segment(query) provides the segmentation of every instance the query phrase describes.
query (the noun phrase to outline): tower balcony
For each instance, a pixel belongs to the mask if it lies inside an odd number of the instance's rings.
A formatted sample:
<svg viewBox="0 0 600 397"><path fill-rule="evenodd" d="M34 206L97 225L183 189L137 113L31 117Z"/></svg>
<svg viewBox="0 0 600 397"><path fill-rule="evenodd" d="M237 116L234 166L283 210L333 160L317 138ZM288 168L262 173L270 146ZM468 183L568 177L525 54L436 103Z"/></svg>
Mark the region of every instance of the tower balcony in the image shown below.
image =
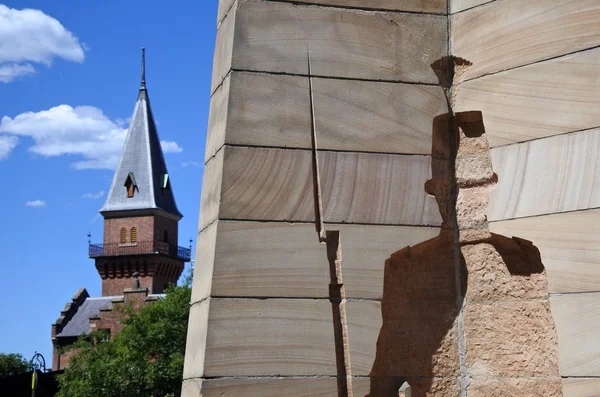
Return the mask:
<svg viewBox="0 0 600 397"><path fill-rule="evenodd" d="M118 243L110 243L106 244L98 243L89 243L89 252L88 254L90 258L95 258L113 256L147 254L160 254L175 257L185 262L189 262L191 258L191 249L168 243L159 241L139 241L141 242Z"/></svg>

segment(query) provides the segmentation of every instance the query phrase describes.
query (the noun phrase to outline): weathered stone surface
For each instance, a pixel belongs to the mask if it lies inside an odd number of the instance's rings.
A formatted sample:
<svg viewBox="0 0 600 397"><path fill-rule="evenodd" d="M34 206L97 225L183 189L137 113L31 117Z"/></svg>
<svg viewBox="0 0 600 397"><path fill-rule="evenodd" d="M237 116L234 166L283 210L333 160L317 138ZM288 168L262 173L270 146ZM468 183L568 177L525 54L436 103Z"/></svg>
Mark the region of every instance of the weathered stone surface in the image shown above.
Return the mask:
<svg viewBox="0 0 600 397"><path fill-rule="evenodd" d="M450 4L450 13L454 13L466 10L475 7L492 2L497 0L449 0Z"/></svg>
<svg viewBox="0 0 600 397"><path fill-rule="evenodd" d="M319 152L324 221L334 223L356 223L406 225L438 225L440 221L434 200L426 195L422 188L428 174L428 157L355 153ZM224 165L221 202L219 217L223 219L262 220L314 221L314 210L312 164L312 153L307 150L292 150L236 147L224 147Z"/></svg>
<svg viewBox="0 0 600 397"><path fill-rule="evenodd" d="M336 375L336 362L333 332L331 303L327 300L293 299L222 299L212 298L208 326L204 372L204 377L225 376L271 376L275 375L294 376Z"/></svg>
<svg viewBox="0 0 600 397"><path fill-rule="evenodd" d="M283 396L306 397L329 397L337 395L337 380L331 377L323 378L253 378L231 379L214 379L204 380L202 392L202 397L279 397Z"/></svg>
<svg viewBox="0 0 600 397"><path fill-rule="evenodd" d="M428 64L446 54L447 21L445 16L388 12L375 12L305 6L282 3L271 3L249 0L238 3L232 64L234 69L290 73L295 74L307 74L307 46L310 50L314 75L383 80L436 83L435 76Z"/></svg>
<svg viewBox="0 0 600 397"><path fill-rule="evenodd" d="M485 116L485 122L491 146L497 146L597 127L600 123L600 114L596 110L600 105L600 81L596 78L600 73L600 48L582 52L503 72L464 83L456 90L456 110L480 109Z"/></svg>
<svg viewBox="0 0 600 397"><path fill-rule="evenodd" d="M543 263L547 271L549 293L585 292L600 291L600 237L600 210L589 210L503 221L491 223L490 228L492 232L508 236L518 236L534 242L540 251Z"/></svg>
<svg viewBox="0 0 600 397"><path fill-rule="evenodd" d="M400 11L406 11L432 13L445 14L447 6L445 0L370 0L366 2L363 0L282 0L287 2L312 4L336 6L351 7L366 9L376 9Z"/></svg>
<svg viewBox="0 0 600 397"><path fill-rule="evenodd" d="M546 274L535 247L521 243L517 240L494 234L490 240L484 243L461 246L461 252L468 274L466 298L469 302L478 301L503 301L509 299L524 299L543 298L548 296Z"/></svg>
<svg viewBox="0 0 600 397"><path fill-rule="evenodd" d="M548 300L533 301L508 301L491 304L468 303L463 310L467 368L470 378L485 380L496 377L558 377L558 355L556 331L553 323Z"/></svg>
<svg viewBox="0 0 600 397"><path fill-rule="evenodd" d="M556 295L551 297L550 301L559 339L560 361L561 376L572 376L589 377L597 376L600 372L600 338L598 338L598 330L600 322L600 292L595 293Z"/></svg>
<svg viewBox="0 0 600 397"><path fill-rule="evenodd" d="M600 379L596 378L566 378L562 380L563 386L563 397L600 397Z"/></svg>
<svg viewBox="0 0 600 397"><path fill-rule="evenodd" d="M488 217L491 221L600 207L600 129L596 129L568 134L492 149L492 155L494 168L499 177L498 185L491 195Z"/></svg>
<svg viewBox="0 0 600 397"><path fill-rule="evenodd" d="M544 378L542 379L519 379L509 378L489 380L472 380L468 388L468 393L469 397L538 397L542 396L547 397L563 397L561 380L558 376L553 379ZM569 397L567 394L565 397Z"/></svg>
<svg viewBox="0 0 600 397"><path fill-rule="evenodd" d="M329 271L324 244L319 244L314 224L290 224L286 223L218 221L218 238L211 254L203 254L202 266L196 266L195 281L200 277L199 271L210 267L209 260L214 256L214 273L212 279L212 296L251 297L328 297ZM414 244L438 235L438 229L421 227L345 225L327 225L328 229L340 230L343 253L342 257L343 277L346 294L349 298L381 299L383 288L384 261L399 247ZM196 297L196 289L205 290L194 285L194 293ZM204 231L199 240L205 242Z"/></svg>
<svg viewBox="0 0 600 397"><path fill-rule="evenodd" d="M452 16L452 40L453 54L467 59L473 63L473 67L465 74L467 79L536 62L600 45L600 26L597 22L600 18L600 3L595 0L582 0L575 2L568 0L541 0L524 2L520 0L501 0Z"/></svg>

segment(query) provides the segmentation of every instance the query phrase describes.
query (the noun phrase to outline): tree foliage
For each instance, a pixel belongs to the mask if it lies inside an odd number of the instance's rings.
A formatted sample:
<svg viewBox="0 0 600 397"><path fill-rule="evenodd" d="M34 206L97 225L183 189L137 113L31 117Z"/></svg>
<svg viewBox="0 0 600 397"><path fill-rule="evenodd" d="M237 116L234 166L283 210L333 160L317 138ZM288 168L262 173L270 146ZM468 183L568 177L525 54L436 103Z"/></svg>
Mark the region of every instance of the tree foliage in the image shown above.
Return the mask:
<svg viewBox="0 0 600 397"><path fill-rule="evenodd" d="M29 362L20 354L0 354L0 378L17 374L29 371Z"/></svg>
<svg viewBox="0 0 600 397"><path fill-rule="evenodd" d="M173 286L166 291L167 297L142 308L138 314L132 313L125 321L126 325L119 335L108 341L95 343L93 338L82 341L76 345L79 351L71 360L66 370L59 378L60 390L58 397L120 397L124 396L153 397L180 396L191 290L188 286L178 287Z"/></svg>

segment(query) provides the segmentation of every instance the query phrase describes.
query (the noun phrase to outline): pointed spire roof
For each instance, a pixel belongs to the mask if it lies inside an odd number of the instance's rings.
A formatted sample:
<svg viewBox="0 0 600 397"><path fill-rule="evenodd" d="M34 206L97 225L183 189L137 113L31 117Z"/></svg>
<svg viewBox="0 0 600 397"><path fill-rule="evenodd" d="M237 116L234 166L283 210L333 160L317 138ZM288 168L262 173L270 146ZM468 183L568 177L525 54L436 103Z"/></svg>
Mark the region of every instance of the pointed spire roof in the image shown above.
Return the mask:
<svg viewBox="0 0 600 397"><path fill-rule="evenodd" d="M118 163L106 202L100 211L104 215L109 212L155 210L163 211L179 219L182 215L177 208L166 164L157 131L151 108L145 80L145 52L142 48L142 70L141 85L119 163Z"/></svg>

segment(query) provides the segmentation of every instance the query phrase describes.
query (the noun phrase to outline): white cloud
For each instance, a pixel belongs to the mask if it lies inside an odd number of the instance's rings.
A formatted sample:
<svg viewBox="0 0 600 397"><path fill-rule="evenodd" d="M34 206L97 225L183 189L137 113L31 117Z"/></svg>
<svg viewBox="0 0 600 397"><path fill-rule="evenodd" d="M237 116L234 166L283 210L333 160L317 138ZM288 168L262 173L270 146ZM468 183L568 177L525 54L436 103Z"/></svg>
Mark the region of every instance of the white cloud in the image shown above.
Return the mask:
<svg viewBox="0 0 600 397"><path fill-rule="evenodd" d="M183 150L176 142L172 141L161 141L161 146L164 153L181 153Z"/></svg>
<svg viewBox="0 0 600 397"><path fill-rule="evenodd" d="M0 4L0 60L0 82L10 82L21 76L35 72L35 67L30 63L36 63L50 66L54 58L61 58L68 61L83 62L85 56L83 47L78 38L64 27L59 21L37 9L14 9Z"/></svg>
<svg viewBox="0 0 600 397"><path fill-rule="evenodd" d="M194 161L184 161L186 162L181 162L181 166L184 168L189 167L195 167L200 168L204 166L204 164L200 162Z"/></svg>
<svg viewBox="0 0 600 397"><path fill-rule="evenodd" d="M86 193L82 195L82 198L90 199L94 199L93 200L102 198L104 196L105 192L103 190L95 193Z"/></svg>
<svg viewBox="0 0 600 397"><path fill-rule="evenodd" d="M5 64L0 64L0 82L5 83L9 83L21 77L26 75L35 73L35 68L31 64L27 63L22 64L12 63L7 63Z"/></svg>
<svg viewBox="0 0 600 397"><path fill-rule="evenodd" d="M7 158L18 143L18 138L13 136L4 136L0 135L0 160L3 160Z"/></svg>
<svg viewBox="0 0 600 397"><path fill-rule="evenodd" d="M5 116L0 120L0 132L16 136L31 137L35 144L28 149L32 152L47 157L67 155L82 156L82 160L71 163L75 169L114 169L118 162L127 131L126 119L113 120L106 116L100 109L90 106L79 106L74 108L68 105L59 105L48 110L22 113L12 118ZM162 141L163 150L168 153L179 153L183 149L174 141Z"/></svg>
<svg viewBox="0 0 600 397"><path fill-rule="evenodd" d="M37 208L46 207L47 205L45 201L41 200L35 200L33 201L28 201L24 204L27 206Z"/></svg>

